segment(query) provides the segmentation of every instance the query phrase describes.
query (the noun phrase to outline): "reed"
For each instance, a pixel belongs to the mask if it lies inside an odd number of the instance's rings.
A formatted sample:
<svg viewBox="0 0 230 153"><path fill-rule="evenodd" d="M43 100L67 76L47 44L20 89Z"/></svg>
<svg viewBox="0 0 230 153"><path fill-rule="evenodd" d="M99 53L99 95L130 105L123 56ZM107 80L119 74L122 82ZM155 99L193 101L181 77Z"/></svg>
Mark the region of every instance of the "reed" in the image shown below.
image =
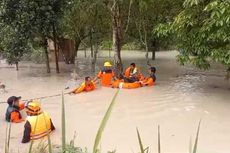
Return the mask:
<svg viewBox="0 0 230 153"><path fill-rule="evenodd" d="M10 143L11 129L11 122L10 122L8 123L7 124L6 130L5 143L5 153L10 153L9 149L10 151Z"/></svg>
<svg viewBox="0 0 230 153"><path fill-rule="evenodd" d="M197 149L199 137L200 130L201 120L200 120L198 125L196 137L193 149L193 153L197 153Z"/></svg>
<svg viewBox="0 0 230 153"><path fill-rule="evenodd" d="M160 125L158 125L158 153L161 153L161 145L160 132Z"/></svg>
<svg viewBox="0 0 230 153"><path fill-rule="evenodd" d="M136 128L138 139L140 150L141 153L145 153L145 152L142 141L138 128Z"/></svg>
<svg viewBox="0 0 230 153"><path fill-rule="evenodd" d="M96 137L94 143L93 149L93 153L98 153L99 150L98 147L101 141L102 134L105 128L109 118L111 114L113 108L115 104L115 101L119 92L119 89L118 89L114 96L113 97L113 98L104 116L97 132Z"/></svg>
<svg viewBox="0 0 230 153"><path fill-rule="evenodd" d="M62 91L62 117L61 118L62 122L61 120L62 126L62 153L65 153L66 145L66 125L65 112L65 108L64 95Z"/></svg>

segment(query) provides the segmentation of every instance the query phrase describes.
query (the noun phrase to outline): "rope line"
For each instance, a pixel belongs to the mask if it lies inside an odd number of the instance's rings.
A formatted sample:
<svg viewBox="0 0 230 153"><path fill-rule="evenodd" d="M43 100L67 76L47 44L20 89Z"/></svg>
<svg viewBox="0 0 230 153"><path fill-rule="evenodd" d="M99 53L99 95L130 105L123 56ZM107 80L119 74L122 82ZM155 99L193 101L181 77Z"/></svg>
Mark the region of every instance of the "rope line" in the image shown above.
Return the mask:
<svg viewBox="0 0 230 153"><path fill-rule="evenodd" d="M35 99L45 99L55 97L61 96L63 94L54 94L56 95L45 96L36 98L21 100L21 101L25 102L34 100ZM1 101L0 104L4 104L8 102L5 101ZM65 95L70 93L63 93Z"/></svg>

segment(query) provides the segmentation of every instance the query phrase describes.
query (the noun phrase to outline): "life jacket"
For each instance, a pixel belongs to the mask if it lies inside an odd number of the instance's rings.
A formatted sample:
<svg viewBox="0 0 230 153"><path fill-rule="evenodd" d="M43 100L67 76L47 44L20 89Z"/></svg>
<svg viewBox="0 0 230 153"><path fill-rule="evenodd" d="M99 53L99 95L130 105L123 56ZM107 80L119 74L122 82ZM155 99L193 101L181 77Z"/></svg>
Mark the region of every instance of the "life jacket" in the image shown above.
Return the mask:
<svg viewBox="0 0 230 153"><path fill-rule="evenodd" d="M45 112L42 112L41 114L34 116L29 116L27 117L27 121L30 123L31 127L30 140L36 140L44 137L48 135L51 131L51 119L49 115Z"/></svg>
<svg viewBox="0 0 230 153"><path fill-rule="evenodd" d="M139 81L140 79L140 81L144 79L144 77L142 73L140 73L140 70L136 67L133 69L130 68L132 67L128 67L125 71L124 75L126 78L130 78L132 73L133 73L134 69L136 71L137 75L138 76L136 76Z"/></svg>
<svg viewBox="0 0 230 153"><path fill-rule="evenodd" d="M150 78L147 78L145 83L146 83L147 86L153 86L155 82L154 81L152 77L148 77Z"/></svg>
<svg viewBox="0 0 230 153"><path fill-rule="evenodd" d="M144 84L146 84L148 86L153 86L155 82L156 78L155 74L151 74L150 77L149 77L144 80Z"/></svg>
<svg viewBox="0 0 230 153"><path fill-rule="evenodd" d="M129 78L131 73L131 67L128 67L125 71L124 76L127 78Z"/></svg>
<svg viewBox="0 0 230 153"><path fill-rule="evenodd" d="M11 122L11 113L13 112L17 112L19 115L20 120L22 117L19 111L19 108L15 108L15 106L8 106L5 116L6 121Z"/></svg>
<svg viewBox="0 0 230 153"><path fill-rule="evenodd" d="M107 87L112 85L112 79L114 76L114 71L110 69L105 69L101 70L98 74L98 78L102 79L101 80L101 85L103 86L107 86Z"/></svg>
<svg viewBox="0 0 230 153"><path fill-rule="evenodd" d="M75 94L80 93L84 91L86 91L86 92L94 90L96 87L97 86L93 83L95 82L91 82L91 84L90 85L86 85L86 84L87 83L83 82L80 87L75 90L74 92Z"/></svg>

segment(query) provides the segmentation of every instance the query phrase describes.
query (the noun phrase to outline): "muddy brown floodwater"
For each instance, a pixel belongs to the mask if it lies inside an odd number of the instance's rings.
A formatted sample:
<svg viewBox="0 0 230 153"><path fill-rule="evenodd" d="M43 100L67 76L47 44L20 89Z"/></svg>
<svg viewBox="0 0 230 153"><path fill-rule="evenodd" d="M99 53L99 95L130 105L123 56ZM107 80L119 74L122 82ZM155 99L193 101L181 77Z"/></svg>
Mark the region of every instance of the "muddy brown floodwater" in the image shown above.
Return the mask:
<svg viewBox="0 0 230 153"><path fill-rule="evenodd" d="M215 64L209 71L205 71L198 70L191 66L182 67L176 62L175 57L177 53L173 52L161 52L157 53L157 60L151 63L157 67L157 84L153 87L146 87L130 90L121 90L116 102L114 109L102 137L101 149L103 153L107 151L116 149L117 153L127 153L138 152L138 142L136 132L136 127L138 127L142 137L145 146L150 146L151 152L157 152L157 125L160 125L161 129L162 152L167 153L188 153L190 137L194 140L198 123L200 119L202 119L198 149L198 153L229 153L230 149L230 82L224 80L225 70L221 65ZM116 90L115 89L98 87L96 91L72 96L68 95L65 96L66 112L66 124L68 141L72 139L75 131L77 136L75 144L82 147L86 147L91 150L98 127L103 116ZM56 75L53 67L51 75L46 74L44 65L37 65L25 62L21 64L20 71L16 72L14 68L10 68L5 64L0 64L0 79L7 87L8 93L0 94L0 101L4 101L11 95L20 95L24 99L57 94L61 92L66 86L70 79L70 74L73 70L73 66L67 66L61 64L61 73ZM51 116L56 127L56 131L51 135L53 144L61 144L61 100L60 96L41 100L43 110L44 108ZM11 153L18 152L23 153L28 151L29 145L20 143L22 136L24 123L12 124L11 143ZM146 66L144 58L144 53L136 52L135 54L123 53L125 66L133 60L146 73ZM5 138L6 124L4 120L4 116L7 105L1 103L0 108L0 152L3 152ZM76 69L80 77L93 74L89 65L90 59L78 59L78 63ZM98 63L99 67L105 59L99 59ZM130 57L126 58L128 54Z"/></svg>

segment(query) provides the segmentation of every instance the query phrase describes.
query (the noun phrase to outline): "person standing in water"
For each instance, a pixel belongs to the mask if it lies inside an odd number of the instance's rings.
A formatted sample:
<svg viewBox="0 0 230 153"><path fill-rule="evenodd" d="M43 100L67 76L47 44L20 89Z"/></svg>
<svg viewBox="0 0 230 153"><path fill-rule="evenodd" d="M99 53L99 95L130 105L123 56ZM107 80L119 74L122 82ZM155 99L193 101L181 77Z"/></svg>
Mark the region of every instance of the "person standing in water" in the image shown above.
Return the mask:
<svg viewBox="0 0 230 153"><path fill-rule="evenodd" d="M30 141L31 140L35 140L40 139L48 135L51 131L55 130L55 128L50 117L45 111L41 111L41 108L39 102L33 101L32 102L28 102L25 107L26 109L27 117L26 122L24 126L24 134L22 139L22 143L26 143Z"/></svg>
<svg viewBox="0 0 230 153"><path fill-rule="evenodd" d="M139 82L144 86L150 86L154 85L155 81L156 81L156 77L155 72L156 74L156 68L154 67L150 67L148 73L149 71L149 77L148 77L142 81Z"/></svg>
<svg viewBox="0 0 230 153"><path fill-rule="evenodd" d="M94 82L96 82L99 78L101 81L101 86L108 87L112 85L113 80L115 76L114 71L112 69L112 64L109 62L105 62L104 64L104 68L101 70L99 72L97 76L93 81Z"/></svg>
<svg viewBox="0 0 230 153"><path fill-rule="evenodd" d="M6 111L5 118L6 121L8 122L19 123L24 121L24 119L22 119L22 115L21 115L20 111L24 109L24 103L22 102L20 102L21 97L12 96L10 97L9 97L7 101L8 105L8 107Z"/></svg>
<svg viewBox="0 0 230 153"><path fill-rule="evenodd" d="M70 92L70 95L72 93L76 94L80 93L84 91L88 92L96 89L96 85L95 84L88 75L86 78L85 76L85 80L81 85L81 86L77 88Z"/></svg>

